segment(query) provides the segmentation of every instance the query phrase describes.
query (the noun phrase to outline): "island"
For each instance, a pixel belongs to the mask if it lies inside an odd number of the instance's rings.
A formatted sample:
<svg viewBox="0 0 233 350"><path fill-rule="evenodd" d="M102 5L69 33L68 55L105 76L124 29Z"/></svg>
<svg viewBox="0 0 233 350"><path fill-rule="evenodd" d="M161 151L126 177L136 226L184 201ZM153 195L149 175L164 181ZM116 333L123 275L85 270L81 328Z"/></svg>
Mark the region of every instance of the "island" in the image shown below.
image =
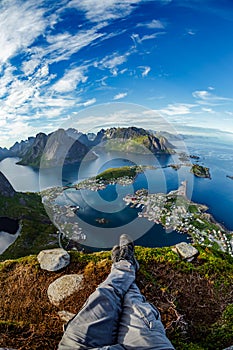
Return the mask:
<svg viewBox="0 0 233 350"><path fill-rule="evenodd" d="M201 158L199 156L195 155L190 155L191 160L192 159L199 160Z"/></svg>
<svg viewBox="0 0 233 350"><path fill-rule="evenodd" d="M110 221L105 218L96 218L95 221L102 225L106 224Z"/></svg>
<svg viewBox="0 0 233 350"><path fill-rule="evenodd" d="M205 178L209 178L209 179L211 178L209 168L205 167L202 166L197 164L193 164L190 170L195 176Z"/></svg>
<svg viewBox="0 0 233 350"><path fill-rule="evenodd" d="M171 164L167 166L170 167L175 170L179 170L181 168L181 164Z"/></svg>

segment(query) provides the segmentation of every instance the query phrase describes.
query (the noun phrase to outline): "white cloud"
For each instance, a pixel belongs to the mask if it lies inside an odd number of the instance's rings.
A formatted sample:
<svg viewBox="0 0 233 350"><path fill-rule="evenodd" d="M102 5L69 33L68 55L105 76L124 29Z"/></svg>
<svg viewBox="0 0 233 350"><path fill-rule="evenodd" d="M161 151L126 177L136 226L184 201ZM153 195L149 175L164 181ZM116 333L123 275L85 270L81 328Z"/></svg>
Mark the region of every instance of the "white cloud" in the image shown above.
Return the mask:
<svg viewBox="0 0 233 350"><path fill-rule="evenodd" d="M233 99L219 96L213 94L208 91L204 90L196 90L198 91L194 91L192 94L194 98L199 99L197 102L200 104L216 105L217 104L228 101L232 101Z"/></svg>
<svg viewBox="0 0 233 350"><path fill-rule="evenodd" d="M20 80L15 80L11 85L8 96L5 100L5 105L11 109L14 110L22 105L33 95L35 91L35 87L34 87L28 82L18 81Z"/></svg>
<svg viewBox="0 0 233 350"><path fill-rule="evenodd" d="M118 18L122 18L128 15L132 12L134 8L132 5L135 5L141 2L141 0L85 0L79 1L81 0L73 0L69 2L69 6L85 12L86 18L93 22L97 22L113 20Z"/></svg>
<svg viewBox="0 0 233 350"><path fill-rule="evenodd" d="M187 32L188 35L192 36L196 35L196 32L194 30L190 29L188 29Z"/></svg>
<svg viewBox="0 0 233 350"><path fill-rule="evenodd" d="M49 75L49 70L47 65L45 64L38 68L34 74L26 79L25 80L25 76L17 75L14 74L16 70L15 68L8 64L6 64L4 70L3 68L2 76L0 79L0 109L7 115L13 114L13 115L17 112L18 115L25 114L31 115L31 118L34 118L34 112L31 114L30 110L38 106L38 97L43 90L43 87L47 85L53 77L53 75Z"/></svg>
<svg viewBox="0 0 233 350"><path fill-rule="evenodd" d="M161 112L163 114L170 116L177 115L181 115L190 114L193 107L196 107L196 105L190 104L170 104L164 109L160 109L159 112Z"/></svg>
<svg viewBox="0 0 233 350"><path fill-rule="evenodd" d="M75 99L69 98L55 98L43 96L44 97L38 97L38 106L36 107L42 107L40 108L47 107L59 107L66 108L71 107L75 105L77 101Z"/></svg>
<svg viewBox="0 0 233 350"><path fill-rule="evenodd" d="M19 120L20 119L14 119L16 120L11 120L11 123L6 125L0 129L0 137L2 142L4 142L4 146L9 147L13 145L15 141L16 140L20 140L25 137L26 139L30 134L30 136L35 134L36 132L34 127L27 122Z"/></svg>
<svg viewBox="0 0 233 350"><path fill-rule="evenodd" d="M91 98L93 99L90 99L86 101L83 103L82 102L82 106L87 107L95 103L96 103L96 98Z"/></svg>
<svg viewBox="0 0 233 350"><path fill-rule="evenodd" d="M36 78L46 78L49 74L49 66L47 64L43 65L41 68L40 67L37 71L35 75Z"/></svg>
<svg viewBox="0 0 233 350"><path fill-rule="evenodd" d="M0 119L0 127L2 128L6 126L7 124L6 120L4 119Z"/></svg>
<svg viewBox="0 0 233 350"><path fill-rule="evenodd" d="M88 131L96 132L103 128L113 127L120 126L125 127L134 125L140 127L156 130L164 130L172 132L174 129L171 122L170 124L163 115L162 117L161 112L146 109L140 105L132 104L128 104L121 102L111 103L97 106L93 109L85 110L78 113L77 117L71 119L71 125L76 128L85 132L90 132Z"/></svg>
<svg viewBox="0 0 233 350"><path fill-rule="evenodd" d="M8 65L7 66L3 72L2 76L0 78L0 97L2 97L8 93L9 88L11 84L14 80L14 74L13 76L14 68L12 66Z"/></svg>
<svg viewBox="0 0 233 350"><path fill-rule="evenodd" d="M129 54L129 53L124 54L126 55L120 55L116 53L110 56L107 56L98 63L96 61L96 66L98 66L101 68L105 68L112 69L120 65L121 65L127 61L127 58Z"/></svg>
<svg viewBox="0 0 233 350"><path fill-rule="evenodd" d="M145 35L140 39L141 41L142 42L146 40L151 40L155 39L159 36L167 33L165 32L161 32L157 33L154 33L150 35Z"/></svg>
<svg viewBox="0 0 233 350"><path fill-rule="evenodd" d="M142 66L138 68L141 68L143 70L142 73L142 77L146 77L149 73L151 71L151 67L148 66L142 67Z"/></svg>
<svg viewBox="0 0 233 350"><path fill-rule="evenodd" d="M233 112L231 111L225 111L226 114L230 116L233 116Z"/></svg>
<svg viewBox="0 0 233 350"><path fill-rule="evenodd" d="M100 38L105 35L98 32L98 28L95 27L91 29L84 31L79 31L77 34L73 35L69 33L65 33L54 35L50 35L46 38L48 43L47 47L39 48L35 48L35 54L41 57L48 56L49 63L56 62L63 60L68 60L73 54L78 52L78 51L94 42L96 39Z"/></svg>
<svg viewBox="0 0 233 350"><path fill-rule="evenodd" d="M122 99L123 98L127 96L127 93L117 93L119 94L115 95L113 99L116 100Z"/></svg>
<svg viewBox="0 0 233 350"><path fill-rule="evenodd" d="M25 75L28 76L33 74L36 68L40 65L41 61L39 58L34 58L23 62L22 67L22 69Z"/></svg>
<svg viewBox="0 0 233 350"><path fill-rule="evenodd" d="M56 118L60 116L61 115L63 110L65 109L62 108L44 108L43 112L37 112L36 117L39 119L43 118L50 119Z"/></svg>
<svg viewBox="0 0 233 350"><path fill-rule="evenodd" d="M1 32L0 41L0 62L3 63L7 62L10 58L16 54L21 50L25 49L34 42L34 41L39 35L43 33L47 25L47 21L43 16L45 11L40 7L38 7L38 1L23 1L9 0L7 1L1 2L0 11L0 34Z"/></svg>
<svg viewBox="0 0 233 350"><path fill-rule="evenodd" d="M140 44L144 41L149 40L153 40L157 38L158 36L166 34L166 32L157 32L159 33L154 33L149 35L145 35L141 37L140 36L139 34L132 34L131 37L135 44L136 47L136 44Z"/></svg>
<svg viewBox="0 0 233 350"><path fill-rule="evenodd" d="M72 125L78 129L86 132L91 131L96 132L103 128L113 127L117 125L122 126L128 126L137 123L138 119L140 121L142 120L140 111L132 111L130 106L129 110L126 105L126 107L121 107L121 102L111 104L101 105L101 111L97 108L89 111L88 112L82 111L78 114L78 119L72 120ZM76 121L77 125L74 125Z"/></svg>
<svg viewBox="0 0 233 350"><path fill-rule="evenodd" d="M209 113L215 113L212 108L202 108L202 111Z"/></svg>
<svg viewBox="0 0 233 350"><path fill-rule="evenodd" d="M164 23L163 23L159 20L153 19L155 20L150 21L152 22L143 23L139 23L137 26L137 27L141 27L144 26L150 29L164 29L165 27Z"/></svg>
<svg viewBox="0 0 233 350"><path fill-rule="evenodd" d="M193 97L203 99L201 100L206 100L210 99L212 95L207 91L203 90L199 90L197 91L196 91L192 93Z"/></svg>
<svg viewBox="0 0 233 350"><path fill-rule="evenodd" d="M86 70L86 68L80 67L76 68L71 69L65 73L65 75L52 86L52 89L58 92L63 93L64 93L75 90L78 84L80 83L84 83L87 81L88 77L84 75L84 73Z"/></svg>

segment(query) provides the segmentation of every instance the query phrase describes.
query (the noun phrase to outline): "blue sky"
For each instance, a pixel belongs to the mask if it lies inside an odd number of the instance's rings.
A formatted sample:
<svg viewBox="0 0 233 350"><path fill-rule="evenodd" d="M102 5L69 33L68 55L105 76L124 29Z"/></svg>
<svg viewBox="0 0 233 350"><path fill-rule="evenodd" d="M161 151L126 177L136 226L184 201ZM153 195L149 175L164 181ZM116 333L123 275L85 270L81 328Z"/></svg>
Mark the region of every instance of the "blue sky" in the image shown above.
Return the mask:
<svg viewBox="0 0 233 350"><path fill-rule="evenodd" d="M35 0L2 0L0 6L0 146L10 146L15 142L42 131L48 133L64 126L73 126L83 131L95 131L99 128L113 125L130 124L143 126L156 130L157 118L178 131L191 133L201 129L206 134L213 129L233 133L233 4L231 0L62 0L51 1Z"/></svg>

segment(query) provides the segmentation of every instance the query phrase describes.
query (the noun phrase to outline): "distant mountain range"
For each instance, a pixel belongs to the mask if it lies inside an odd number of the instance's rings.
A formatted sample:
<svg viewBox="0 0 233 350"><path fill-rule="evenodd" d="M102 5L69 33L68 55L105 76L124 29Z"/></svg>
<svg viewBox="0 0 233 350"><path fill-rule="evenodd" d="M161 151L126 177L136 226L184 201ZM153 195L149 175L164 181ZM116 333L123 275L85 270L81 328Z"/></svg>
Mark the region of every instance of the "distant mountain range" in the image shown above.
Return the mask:
<svg viewBox="0 0 233 350"><path fill-rule="evenodd" d="M112 150L133 153L146 153L150 151L154 154L170 154L174 153L174 146L169 142L165 136L155 134L142 128L133 127L121 128L102 129L96 134L84 134L72 128L66 130L60 129L48 135L44 133L40 133L33 137L29 137L26 141L16 142L11 148L0 148L0 160L9 157L17 157L21 158L18 164L36 167L40 166L44 167L59 166L65 164L70 164L84 160L95 160L97 156L94 150L101 148L108 150Z"/></svg>

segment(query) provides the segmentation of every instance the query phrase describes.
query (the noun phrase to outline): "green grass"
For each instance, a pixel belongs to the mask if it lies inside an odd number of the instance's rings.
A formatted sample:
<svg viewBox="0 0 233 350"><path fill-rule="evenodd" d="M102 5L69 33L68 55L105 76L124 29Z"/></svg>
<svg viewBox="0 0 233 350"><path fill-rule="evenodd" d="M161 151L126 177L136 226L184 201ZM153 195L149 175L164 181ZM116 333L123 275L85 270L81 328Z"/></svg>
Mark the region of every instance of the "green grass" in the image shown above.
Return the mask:
<svg viewBox="0 0 233 350"><path fill-rule="evenodd" d="M115 179L126 176L133 178L135 177L138 171L136 166L123 166L125 167L115 168L110 168L104 171L96 176L96 179L100 179L107 180Z"/></svg>
<svg viewBox="0 0 233 350"><path fill-rule="evenodd" d="M193 165L192 166L190 171L195 175L199 177L205 177L209 178L210 177L209 168L201 166L202 165L195 164Z"/></svg>
<svg viewBox="0 0 233 350"><path fill-rule="evenodd" d="M189 212L194 214L199 212L199 210L197 206L198 205L191 204L193 205L189 205L188 210Z"/></svg>
<svg viewBox="0 0 233 350"><path fill-rule="evenodd" d="M220 350L231 345L233 341L233 299L231 291L231 283L233 276L233 259L228 255L196 244L200 255L192 262L181 261L179 257L170 247L158 248L144 248L139 246L135 246L135 254L141 266L137 276L137 283L141 291L148 301L153 303L160 310L163 323L167 328L167 335L177 350ZM111 251L88 254L72 251L71 256L71 264L61 271L54 273L41 270L35 255L7 261L0 263L0 297L4 296L0 308L2 319L0 323L0 331L4 336L0 341L0 345L27 349L39 349L46 345L47 349L55 349L62 335L62 327L61 322L57 316L57 311L65 309L76 313L82 306L86 299L107 276L111 267ZM83 289L70 298L57 309L48 302L47 291L49 284L59 277L68 273L83 273L85 277ZM183 330L183 323L177 319L179 314L186 325Z"/></svg>
<svg viewBox="0 0 233 350"><path fill-rule="evenodd" d="M145 152L149 152L149 150L144 148L149 146L149 143L146 142L147 136L141 136L143 137L139 137L126 140L123 142L119 141L119 139L115 139L107 140L106 143L105 147L107 151L115 151L126 152L144 154Z"/></svg>
<svg viewBox="0 0 233 350"><path fill-rule="evenodd" d="M0 255L0 260L2 260L24 256L31 254L36 254L41 250L47 248L53 248L58 246L58 240L56 234L56 229L53 225L48 217L43 205L41 202L41 198L39 194L35 193L23 193L17 192L13 198L0 196L0 216L5 216L10 218L17 219L20 221L22 228L20 234L13 244L9 246L9 248Z"/></svg>

